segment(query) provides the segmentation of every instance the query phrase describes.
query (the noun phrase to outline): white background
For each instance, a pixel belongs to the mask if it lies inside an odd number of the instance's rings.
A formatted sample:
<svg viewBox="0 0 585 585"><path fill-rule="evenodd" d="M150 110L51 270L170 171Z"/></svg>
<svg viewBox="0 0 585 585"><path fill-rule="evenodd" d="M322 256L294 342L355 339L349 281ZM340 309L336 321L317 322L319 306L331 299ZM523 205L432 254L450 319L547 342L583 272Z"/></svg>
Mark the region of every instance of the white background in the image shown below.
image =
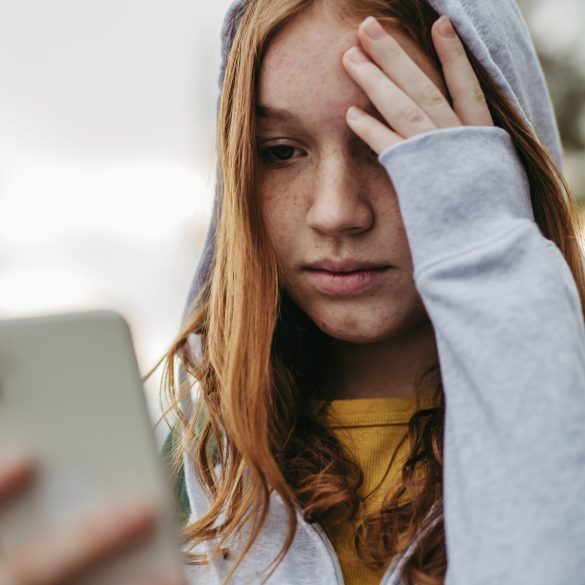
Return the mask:
<svg viewBox="0 0 585 585"><path fill-rule="evenodd" d="M0 2L0 318L99 308L117 309L130 323L142 372L146 372L158 359L177 333L192 274L199 256L212 205L215 116L220 49L219 33L227 1L143 0L16 0ZM148 387L151 406L156 410L158 378Z"/></svg>

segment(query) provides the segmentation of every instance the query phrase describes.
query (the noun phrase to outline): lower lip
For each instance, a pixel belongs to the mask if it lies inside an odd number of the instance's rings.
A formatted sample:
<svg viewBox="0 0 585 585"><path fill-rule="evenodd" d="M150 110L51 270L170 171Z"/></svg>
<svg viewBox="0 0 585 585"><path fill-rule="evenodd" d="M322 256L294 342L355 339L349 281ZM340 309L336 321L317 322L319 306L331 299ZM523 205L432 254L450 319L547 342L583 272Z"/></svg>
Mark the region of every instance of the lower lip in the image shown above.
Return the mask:
<svg viewBox="0 0 585 585"><path fill-rule="evenodd" d="M316 289L325 294L345 296L343 295L356 295L376 286L383 280L390 267L385 268L355 271L346 273L338 273L321 270L307 270L310 281Z"/></svg>

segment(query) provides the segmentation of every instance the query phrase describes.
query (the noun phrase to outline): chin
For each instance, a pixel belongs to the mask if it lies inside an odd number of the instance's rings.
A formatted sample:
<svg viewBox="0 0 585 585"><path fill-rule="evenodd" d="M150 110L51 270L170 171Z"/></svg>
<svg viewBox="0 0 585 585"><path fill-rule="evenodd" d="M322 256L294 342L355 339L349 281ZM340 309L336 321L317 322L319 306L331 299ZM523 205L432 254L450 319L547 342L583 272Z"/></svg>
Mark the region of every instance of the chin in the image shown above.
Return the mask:
<svg viewBox="0 0 585 585"><path fill-rule="evenodd" d="M321 331L329 337L341 341L348 343L361 344L368 344L381 342L393 336L391 331L376 334L375 332L369 331L351 331L341 328L328 328L320 327Z"/></svg>
<svg viewBox="0 0 585 585"><path fill-rule="evenodd" d="M391 315L384 316L380 315L374 315L370 312L364 314L360 311L353 311L349 313L340 312L341 314L335 315L330 312L326 315L318 314L309 315L317 327L327 336L350 343L376 343L392 337L400 332L400 319Z"/></svg>
<svg viewBox="0 0 585 585"><path fill-rule="evenodd" d="M416 330L430 325L430 321L422 302L416 302L409 306L394 305L357 307L353 306L345 307L323 307L321 311L318 307L305 308L305 312L319 329L326 335L332 338L350 343L378 343L406 335Z"/></svg>

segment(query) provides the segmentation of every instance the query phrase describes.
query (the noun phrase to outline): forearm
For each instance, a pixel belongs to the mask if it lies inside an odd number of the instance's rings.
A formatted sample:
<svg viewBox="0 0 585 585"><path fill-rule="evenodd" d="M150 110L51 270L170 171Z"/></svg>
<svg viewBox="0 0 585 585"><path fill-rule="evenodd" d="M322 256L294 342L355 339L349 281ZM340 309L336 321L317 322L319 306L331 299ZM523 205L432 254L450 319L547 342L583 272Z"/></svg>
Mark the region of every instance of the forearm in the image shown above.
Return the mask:
<svg viewBox="0 0 585 585"><path fill-rule="evenodd" d="M414 261L416 285L435 328L446 401L444 457L444 512L449 564L447 585L581 583L585 570L585 412L585 334L579 296L569 268L557 247L542 236L532 217L527 180L509 143L490 130L484 142L473 127L464 136L449 130L443 137L428 135L401 151L382 153L381 160L394 180ZM481 151L487 154L479 161L476 155ZM420 169L423 159L429 168Z"/></svg>

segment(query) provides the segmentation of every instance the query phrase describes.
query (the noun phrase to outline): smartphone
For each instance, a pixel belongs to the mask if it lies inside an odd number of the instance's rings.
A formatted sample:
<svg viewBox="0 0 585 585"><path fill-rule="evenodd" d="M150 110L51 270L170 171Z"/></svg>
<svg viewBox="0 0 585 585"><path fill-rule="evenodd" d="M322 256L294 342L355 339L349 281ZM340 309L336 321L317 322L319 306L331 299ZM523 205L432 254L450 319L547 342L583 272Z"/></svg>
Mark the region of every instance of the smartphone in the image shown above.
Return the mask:
<svg viewBox="0 0 585 585"><path fill-rule="evenodd" d="M155 504L160 521L153 534L138 545L122 553L83 579L83 585L108 585L133 581L147 575L181 575L182 559L175 517L175 504L170 478L157 447L128 322L119 314L111 310L0 320L0 450L23 446L37 455L39 472L31 486L0 506L0 554L7 557L26 543L78 520L82 516L116 500L147 499Z"/></svg>

